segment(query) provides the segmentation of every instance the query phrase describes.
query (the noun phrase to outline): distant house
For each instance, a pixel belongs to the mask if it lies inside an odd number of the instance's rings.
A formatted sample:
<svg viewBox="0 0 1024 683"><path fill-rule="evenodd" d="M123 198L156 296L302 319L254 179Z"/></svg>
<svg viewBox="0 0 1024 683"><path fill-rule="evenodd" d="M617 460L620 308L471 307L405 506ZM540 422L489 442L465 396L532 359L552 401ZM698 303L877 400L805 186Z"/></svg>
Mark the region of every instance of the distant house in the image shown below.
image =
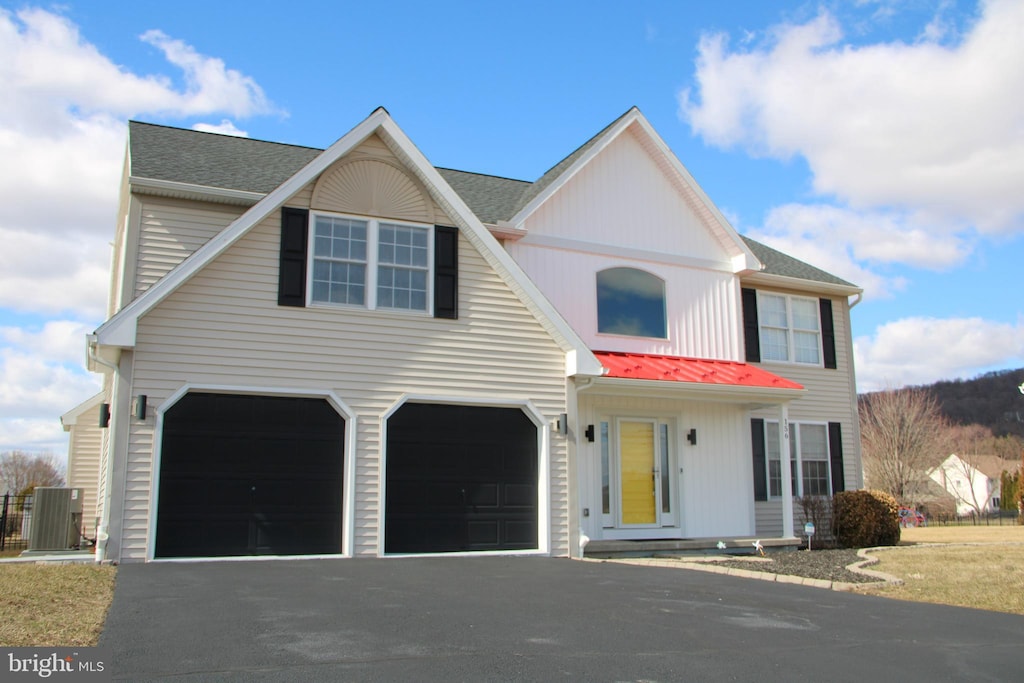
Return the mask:
<svg viewBox="0 0 1024 683"><path fill-rule="evenodd" d="M1017 461L1004 459L994 455L983 455L963 456L952 454L938 466L929 471L928 476L955 500L956 513L960 515L981 514L998 511L1000 506L1002 472L1014 472L1020 465Z"/></svg>
<svg viewBox="0 0 1024 683"><path fill-rule="evenodd" d="M132 122L121 192L108 320L89 337L89 368L104 374L104 400L112 414L99 464L100 557L125 561L252 555L392 556L409 554L502 552L578 556L583 540L794 538L794 500L862 486L849 311L862 294L856 286L738 234L640 112L634 107L532 182L434 167L382 108L323 150Z"/></svg>

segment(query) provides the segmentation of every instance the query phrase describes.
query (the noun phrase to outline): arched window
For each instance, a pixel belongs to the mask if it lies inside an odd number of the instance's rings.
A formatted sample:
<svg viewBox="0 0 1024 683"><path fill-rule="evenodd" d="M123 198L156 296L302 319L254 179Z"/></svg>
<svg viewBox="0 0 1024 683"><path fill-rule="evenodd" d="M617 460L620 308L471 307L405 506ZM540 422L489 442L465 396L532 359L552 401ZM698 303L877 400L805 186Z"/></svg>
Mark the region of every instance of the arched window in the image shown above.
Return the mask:
<svg viewBox="0 0 1024 683"><path fill-rule="evenodd" d="M599 271L596 278L597 288L598 333L667 339L665 292L665 285L663 280L649 273L633 268L620 267Z"/></svg>

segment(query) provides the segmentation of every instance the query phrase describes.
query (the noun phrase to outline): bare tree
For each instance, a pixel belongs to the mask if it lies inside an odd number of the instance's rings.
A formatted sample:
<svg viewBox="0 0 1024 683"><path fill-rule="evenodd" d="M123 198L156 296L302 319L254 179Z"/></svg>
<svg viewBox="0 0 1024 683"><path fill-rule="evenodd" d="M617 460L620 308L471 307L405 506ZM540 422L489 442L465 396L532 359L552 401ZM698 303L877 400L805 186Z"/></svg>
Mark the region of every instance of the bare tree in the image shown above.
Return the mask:
<svg viewBox="0 0 1024 683"><path fill-rule="evenodd" d="M33 453L17 450L0 453L0 484L3 484L5 491L16 494L28 493L37 486L62 486L65 482L62 464L56 458L52 452Z"/></svg>
<svg viewBox="0 0 1024 683"><path fill-rule="evenodd" d="M865 478L868 487L888 492L902 504L915 505L920 503L928 483L927 471L950 454L943 452L946 423L933 396L922 389L905 388L869 394L860 399L859 408Z"/></svg>

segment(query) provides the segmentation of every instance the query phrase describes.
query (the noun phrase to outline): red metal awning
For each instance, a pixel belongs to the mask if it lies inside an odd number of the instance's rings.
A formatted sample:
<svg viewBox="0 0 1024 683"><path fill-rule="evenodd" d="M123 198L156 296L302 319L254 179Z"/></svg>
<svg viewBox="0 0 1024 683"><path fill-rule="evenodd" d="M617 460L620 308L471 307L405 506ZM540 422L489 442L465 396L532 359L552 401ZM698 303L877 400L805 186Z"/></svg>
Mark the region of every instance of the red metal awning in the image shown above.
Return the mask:
<svg viewBox="0 0 1024 683"><path fill-rule="evenodd" d="M755 387L802 390L802 385L771 373L750 364L740 362L633 353L594 351L596 358L608 371L605 377L613 378L664 381L744 387Z"/></svg>

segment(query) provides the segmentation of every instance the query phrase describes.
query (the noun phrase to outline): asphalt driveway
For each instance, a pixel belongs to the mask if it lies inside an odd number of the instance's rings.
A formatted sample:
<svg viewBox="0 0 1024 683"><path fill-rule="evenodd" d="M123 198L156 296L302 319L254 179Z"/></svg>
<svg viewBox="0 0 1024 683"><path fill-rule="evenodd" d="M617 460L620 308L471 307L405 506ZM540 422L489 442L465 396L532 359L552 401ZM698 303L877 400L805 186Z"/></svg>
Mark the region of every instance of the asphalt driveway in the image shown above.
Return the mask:
<svg viewBox="0 0 1024 683"><path fill-rule="evenodd" d="M112 648L115 680L234 681L826 681L873 681L1020 680L1024 667L1024 617L941 606L910 603L684 570L543 558L450 558L128 564L119 568L114 599L99 645Z"/></svg>

